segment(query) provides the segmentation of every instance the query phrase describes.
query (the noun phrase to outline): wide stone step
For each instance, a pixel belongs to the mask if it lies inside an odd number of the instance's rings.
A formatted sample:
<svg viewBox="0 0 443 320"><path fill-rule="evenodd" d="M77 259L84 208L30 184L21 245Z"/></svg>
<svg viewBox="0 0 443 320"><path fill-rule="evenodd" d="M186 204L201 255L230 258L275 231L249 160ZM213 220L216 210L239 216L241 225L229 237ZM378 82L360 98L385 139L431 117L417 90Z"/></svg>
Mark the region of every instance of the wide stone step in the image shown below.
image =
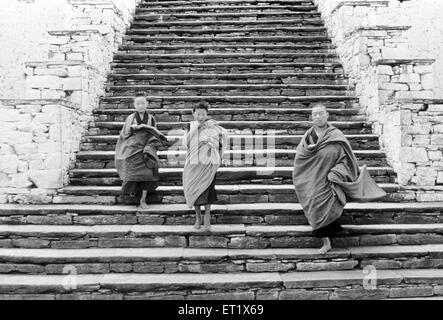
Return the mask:
<svg viewBox="0 0 443 320"><path fill-rule="evenodd" d="M205 100L211 104L211 110L222 108L226 109L229 108L241 109L246 112L250 107L267 109L272 108L292 108L296 109L311 108L317 103L321 102L329 109L354 109L359 107L358 100L356 97L348 96L182 96L178 97L170 96L146 96L149 103L149 109L192 109L198 101ZM133 96L123 96L121 97L102 97L100 104L100 109L133 109Z"/></svg>
<svg viewBox="0 0 443 320"><path fill-rule="evenodd" d="M244 134L263 133L263 129L268 131L271 130L278 134L304 134L313 124L309 121L267 121L219 121L218 123L230 132L240 132ZM371 133L371 128L370 124L363 121L345 121L339 122L335 121L331 121L330 124L338 128L347 134L366 134ZM96 134L119 134L124 122L97 122L91 124L91 128L96 128ZM174 134L183 133L189 123L186 122L157 122L158 129L169 134Z"/></svg>
<svg viewBox="0 0 443 320"><path fill-rule="evenodd" d="M278 182L283 184L288 183L292 183L292 167L276 167L272 168L264 167L259 168L255 167L225 167L219 169L216 176L217 184L262 183L269 184ZM70 185L121 185L122 181L118 177L116 169L71 169ZM168 184L175 185L182 185L183 168L160 168L159 172L162 185ZM369 167L368 170L377 183L395 183L395 172L389 167Z"/></svg>
<svg viewBox="0 0 443 320"><path fill-rule="evenodd" d="M214 248L237 248L241 249L250 248L318 248L322 243L321 239L313 237L311 226L251 226L238 224L236 225L213 225L210 232L195 229L189 225L97 225L93 226L71 225L0 225L0 235L3 248L51 248L55 249L98 248L167 247ZM343 225L344 230L332 240L333 246L340 248L363 246L392 245L443 244L443 224L425 224L415 225L411 224L399 225Z"/></svg>
<svg viewBox="0 0 443 320"><path fill-rule="evenodd" d="M119 62L144 63L148 62L153 63L171 63L169 62L180 63L258 63L336 63L340 61L335 53L327 53L305 52L300 53L292 52L288 53L272 52L249 52L215 53L179 54L153 54L143 53L135 54L119 52L114 57L114 62ZM246 41L249 40L240 36L239 41ZM164 39L169 44L172 39L166 38ZM237 41L230 37L229 41L235 43ZM187 42L190 39L182 39ZM236 75L232 75L231 78L236 77Z"/></svg>
<svg viewBox="0 0 443 320"><path fill-rule="evenodd" d="M236 95L251 95L255 96L260 94L269 96L278 95L314 96L323 95L352 95L347 85L323 85L309 84L305 85L301 84L214 84L166 85L124 84L122 85L110 85L107 89L107 96L126 96L135 95L136 92L143 91L148 95L152 96L159 95L171 95L178 96L182 95L186 96L195 95L223 96ZM175 83L177 80L173 80Z"/></svg>
<svg viewBox="0 0 443 320"><path fill-rule="evenodd" d="M234 146L245 148L245 145L258 145L262 144L263 146L273 144L275 148L284 149L295 149L301 141L302 135L247 135L236 134L228 136L231 149ZM118 135L87 135L82 138L81 151L108 151L115 150ZM354 150L377 150L380 148L377 135L366 134L368 135L346 135L347 138ZM182 136L168 136L169 144L172 145L182 145Z"/></svg>
<svg viewBox="0 0 443 320"><path fill-rule="evenodd" d="M126 33L126 37L137 36L161 37L166 35L175 37L176 36L209 37L210 38L221 36L257 36L255 37L264 36L274 36L278 35L285 36L327 36L326 28L322 27L289 27L285 26L281 27L274 26L272 27L258 27L253 26L245 28L226 28L220 29L214 28L208 29L210 28L179 28L157 29L153 28L139 29L131 28Z"/></svg>
<svg viewBox="0 0 443 320"><path fill-rule="evenodd" d="M212 118L218 121L230 121L235 120L242 121L251 120L255 121L259 120L280 121L299 121L304 120L309 121L311 116L312 108L299 109L293 108L259 108L251 107L246 110L235 108L211 108L209 113ZM188 122L193 120L192 109L156 109L150 108L150 112L155 118L157 122L169 122L173 121L182 122ZM99 109L94 111L95 121L125 121L128 116L136 111L133 109ZM360 110L356 109L328 109L329 117L329 121L343 121L347 120L354 121L361 121L365 119ZM309 85L301 87L309 88Z"/></svg>
<svg viewBox="0 0 443 320"><path fill-rule="evenodd" d="M166 12L174 12L178 13L187 12L224 12L228 11L237 12L241 11L251 12L249 11L258 12L264 12L276 10L283 10L295 13L317 13L317 7L313 5L276 4L270 5L246 5L241 3L233 4L229 4L224 3L222 4L206 3L206 5L198 4L188 4L166 5L161 4L146 6L140 5L136 11L136 15L141 13Z"/></svg>
<svg viewBox="0 0 443 320"><path fill-rule="evenodd" d="M288 26L295 27L324 27L323 20L319 18L307 19L294 18L290 19L282 19L254 20L251 19L247 20L218 20L208 21L204 20L198 21L173 21L159 22L147 21L142 18L137 18L132 23L132 27L138 29L142 28L153 29L180 28L199 28L199 29L212 27L213 28L236 28L241 26L246 28L251 27Z"/></svg>
<svg viewBox="0 0 443 320"><path fill-rule="evenodd" d="M117 62L112 64L112 71L119 74L130 73L128 74L145 73L173 73L177 74L190 73L212 72L220 74L225 73L263 73L285 72L298 73L304 72L309 73L317 72L324 73L343 73L343 69L340 63L259 63L198 63L151 63L141 62L137 63L125 62Z"/></svg>
<svg viewBox="0 0 443 320"><path fill-rule="evenodd" d="M193 5L198 7L209 6L218 6L222 5L227 6L243 6L248 8L251 6L278 6L285 5L293 7L303 7L316 8L312 1L286 0L247 0L243 1L237 0L225 0L205 1L201 0L181 1L160 1L154 0L140 3L138 8L148 8L160 6L161 7L180 7Z"/></svg>
<svg viewBox="0 0 443 320"><path fill-rule="evenodd" d="M177 41L171 40L170 45L160 44L152 44L148 45L142 44L128 44L121 47L119 53L136 54L195 54L226 53L292 53L296 52L300 54L305 53L319 53L330 54L334 53L333 49L329 43L321 44L322 43L307 44L290 44L285 42L281 43L270 43L256 44L255 42L229 43L214 44L196 43L193 45L187 45Z"/></svg>
<svg viewBox="0 0 443 320"><path fill-rule="evenodd" d="M69 204L30 205L14 204L5 204L0 207L0 224L7 224L18 225L22 224L43 225L151 225L193 225L195 221L195 212L184 204L172 204L150 205L148 210L128 205ZM346 204L343 214L339 221L343 224L352 225L391 224L428 224L443 223L443 202L428 203L418 202L380 202L354 203L350 202ZM211 213L212 223L221 224L271 225L308 225L307 221L300 205L293 203L255 203L253 204L237 204L213 205Z"/></svg>
<svg viewBox="0 0 443 320"><path fill-rule="evenodd" d="M301 249L295 248L285 249L235 249L227 248L223 249L167 248L126 248L52 249L0 249L0 271L4 274L62 274L68 263L79 274L141 273L197 273L282 272L304 272L321 271L360 270L368 266L373 266L379 270L392 269L442 268L443 245L420 245L418 246L374 246L337 249L325 255L320 255L316 249Z"/></svg>
<svg viewBox="0 0 443 320"><path fill-rule="evenodd" d="M275 84L287 85L312 85L319 84L332 86L335 85L346 85L348 81L343 78L343 74L327 73L308 73L269 73L213 74L209 73L191 74L150 74L146 73L124 74L113 73L109 75L110 81L110 85L128 86L147 86L158 85L175 86L198 85L202 86L206 84L214 87L208 87L208 90L215 88L214 85L231 85L230 89L226 88L226 97L233 96L248 96L249 88L253 91L253 85L257 85L257 89L262 85L270 85ZM280 94L283 96L304 96L307 92L312 96L331 96L338 95L333 93L323 94L327 90L315 89L308 91L301 91L291 90L287 87L288 94ZM235 94L236 85L244 85L244 89ZM209 94L204 94L204 92L197 92L202 96L216 96ZM270 96L266 91L260 96ZM194 96L190 94L187 96Z"/></svg>
<svg viewBox="0 0 443 320"><path fill-rule="evenodd" d="M288 26L288 23L283 23L283 26L273 25L260 26L256 24L250 24L244 21L243 25L233 27L233 28L221 24L210 26L201 27L201 25L197 28L193 28L189 26L160 26L145 24L139 28L135 25L132 25L130 29L125 33L128 35L138 34L139 35L150 35L173 34L188 34L192 35L221 34L241 34L260 33L260 32L277 35L287 32L293 35L326 35L327 29L323 26L293 26L295 25Z"/></svg>
<svg viewBox="0 0 443 320"><path fill-rule="evenodd" d="M227 150L223 156L221 166L224 167L242 167L246 166L263 167L271 167L292 166L295 156L295 149L254 149L252 146L247 148ZM100 169L105 168L107 169L114 168L114 164L115 150L107 151L82 151L78 152L77 157L76 168L83 169ZM172 168L183 167L186 159L186 152L182 146L172 147L168 150L159 151L158 154L160 161L160 166ZM377 150L354 150L356 157L360 164L375 167L388 166L385 152Z"/></svg>
<svg viewBox="0 0 443 320"><path fill-rule="evenodd" d="M218 197L217 204L265 203L299 203L292 184L230 184L228 185L216 185ZM77 186L71 185L60 189L60 193L54 197L54 203L76 203L83 204L87 203L122 204L135 204L139 203L139 197L132 198L128 196L121 195L121 186ZM182 186L161 186L147 199L147 203L154 204L181 204L185 203ZM401 192L398 184L386 183L377 184L386 191L387 195L379 200L384 202L403 201L409 196Z"/></svg>
<svg viewBox="0 0 443 320"><path fill-rule="evenodd" d="M149 273L145 274L128 273L96 274L77 274L74 281L65 275L0 275L0 297L7 299L43 299L54 300L69 299L98 300L102 299L113 300L163 299L190 300L218 299L227 300L293 300L320 299L325 300L354 299L382 299L423 297L440 298L443 277L440 269L432 269L398 270L388 269L378 271L376 281L368 281L368 274L358 270L297 272L229 273L224 274L208 273L194 274L190 273L166 274Z"/></svg>
<svg viewBox="0 0 443 320"><path fill-rule="evenodd" d="M232 21L265 21L283 19L298 19L307 20L320 19L321 17L320 12L310 12L292 11L290 7L285 8L281 7L279 8L263 10L259 9L253 10L240 10L222 9L199 12L192 12L184 13L179 11L161 10L154 11L146 10L138 10L134 17L134 21L145 21L153 23L158 22L181 22Z"/></svg>

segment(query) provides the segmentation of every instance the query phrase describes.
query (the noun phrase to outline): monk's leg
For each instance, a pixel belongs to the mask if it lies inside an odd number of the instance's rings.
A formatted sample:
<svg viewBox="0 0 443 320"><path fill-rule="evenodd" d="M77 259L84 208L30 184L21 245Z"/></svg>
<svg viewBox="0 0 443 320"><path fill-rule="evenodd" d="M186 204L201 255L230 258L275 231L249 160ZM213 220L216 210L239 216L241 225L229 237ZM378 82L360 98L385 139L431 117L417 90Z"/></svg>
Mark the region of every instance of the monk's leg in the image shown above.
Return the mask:
<svg viewBox="0 0 443 320"><path fill-rule="evenodd" d="M211 216L211 204L206 204L208 205L205 205L204 225L204 229L209 231L211 226L211 220L210 222Z"/></svg>
<svg viewBox="0 0 443 320"><path fill-rule="evenodd" d="M195 229L200 229L201 227L202 221L201 210L200 206L195 206L196 217L196 221L193 227Z"/></svg>
<svg viewBox="0 0 443 320"><path fill-rule="evenodd" d="M140 208L143 209L148 209L149 207L146 202L147 194L148 191L146 190L142 190L142 196L140 202Z"/></svg>
<svg viewBox="0 0 443 320"><path fill-rule="evenodd" d="M325 254L332 249L330 238L326 237L324 238L322 238L323 244L319 251L320 254Z"/></svg>

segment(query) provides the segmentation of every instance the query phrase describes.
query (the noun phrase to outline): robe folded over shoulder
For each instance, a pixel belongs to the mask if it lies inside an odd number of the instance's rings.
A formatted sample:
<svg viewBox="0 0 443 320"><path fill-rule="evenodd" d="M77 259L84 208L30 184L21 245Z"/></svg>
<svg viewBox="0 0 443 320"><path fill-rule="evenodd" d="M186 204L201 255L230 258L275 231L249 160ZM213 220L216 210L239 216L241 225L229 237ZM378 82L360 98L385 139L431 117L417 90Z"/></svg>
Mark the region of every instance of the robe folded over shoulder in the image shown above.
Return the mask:
<svg viewBox="0 0 443 320"><path fill-rule="evenodd" d="M161 132L157 130L154 118L150 115L146 113L149 118L144 121L140 119L139 113L132 113L126 120L117 142L115 153L115 166L118 172L120 178L123 182L122 189L122 193L127 194L126 190L130 189L129 185L134 182L146 182L150 186L149 191L155 191L159 177L158 173L159 161L157 154L157 148L167 139ZM145 123L150 127L134 130L130 125Z"/></svg>
<svg viewBox="0 0 443 320"><path fill-rule="evenodd" d="M341 216L347 200L358 201L368 201L383 198L386 194L375 182L368 173L366 165L360 171L357 160L347 139L340 130L328 124L326 132L321 136L320 135L313 148L309 148L309 139L314 129L313 127L306 132L297 148L294 164L293 179L296 195L313 230L322 228L337 220Z"/></svg>
<svg viewBox="0 0 443 320"><path fill-rule="evenodd" d="M183 185L186 202L189 208L192 208L199 196L209 188L215 177L217 171L221 164L223 154L228 144L228 134L226 130L219 125L215 120L208 119L199 125L197 121L191 122L189 132L185 134L183 141L183 145L187 148L187 152L183 175Z"/></svg>

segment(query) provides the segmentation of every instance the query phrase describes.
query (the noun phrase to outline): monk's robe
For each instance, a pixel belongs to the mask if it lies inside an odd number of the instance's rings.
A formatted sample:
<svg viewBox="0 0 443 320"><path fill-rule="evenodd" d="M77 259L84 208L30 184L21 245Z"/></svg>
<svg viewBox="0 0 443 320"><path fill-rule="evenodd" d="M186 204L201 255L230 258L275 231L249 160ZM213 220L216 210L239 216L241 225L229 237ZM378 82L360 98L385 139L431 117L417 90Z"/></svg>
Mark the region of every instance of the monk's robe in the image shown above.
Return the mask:
<svg viewBox="0 0 443 320"><path fill-rule="evenodd" d="M293 179L296 195L313 230L315 235L319 237L329 236L329 233L342 229L337 220L341 217L346 201L366 201L378 199L387 195L375 182L370 176L365 166L360 170L355 156L348 141L342 132L328 123L327 130L322 136L316 137L314 126L306 132L297 148L294 164ZM311 143L314 147L308 147Z"/></svg>
<svg viewBox="0 0 443 320"><path fill-rule="evenodd" d="M145 113L142 119L137 111L128 116L120 133L116 147L115 154L115 166L118 172L120 178L123 182L122 187L122 194L128 194L134 197L143 190L150 192L155 191L158 185L159 177L158 171L159 161L157 154L157 149L167 138L157 129L154 117L150 113ZM139 125L146 124L150 127L134 130L130 125Z"/></svg>
<svg viewBox="0 0 443 320"><path fill-rule="evenodd" d="M217 199L215 189L215 181L216 173L221 164L223 154L228 144L228 134L226 130L217 124L215 120L209 118L200 124L196 121L190 122L189 130L185 135L183 141L183 145L187 148L187 152L183 175L183 186L186 203L190 209L196 205L204 205L214 203Z"/></svg>

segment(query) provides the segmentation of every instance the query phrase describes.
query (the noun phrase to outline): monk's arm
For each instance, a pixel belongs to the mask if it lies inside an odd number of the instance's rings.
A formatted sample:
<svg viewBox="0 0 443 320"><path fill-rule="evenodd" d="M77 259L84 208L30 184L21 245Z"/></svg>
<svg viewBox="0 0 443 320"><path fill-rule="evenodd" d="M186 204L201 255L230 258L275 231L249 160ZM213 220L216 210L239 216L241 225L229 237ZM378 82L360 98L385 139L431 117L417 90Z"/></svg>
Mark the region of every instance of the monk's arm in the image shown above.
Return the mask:
<svg viewBox="0 0 443 320"><path fill-rule="evenodd" d="M133 128L131 126L134 120L134 119L133 115L130 115L126 120L124 125L120 133L120 134L123 138L127 138L131 136L133 132Z"/></svg>
<svg viewBox="0 0 443 320"><path fill-rule="evenodd" d="M351 171L352 165L351 160L343 148L340 144L336 144L338 149L337 157L335 163L334 167L330 169L330 175L332 175L339 179L340 181L345 182L350 182L354 181L357 177L352 174L352 169Z"/></svg>

